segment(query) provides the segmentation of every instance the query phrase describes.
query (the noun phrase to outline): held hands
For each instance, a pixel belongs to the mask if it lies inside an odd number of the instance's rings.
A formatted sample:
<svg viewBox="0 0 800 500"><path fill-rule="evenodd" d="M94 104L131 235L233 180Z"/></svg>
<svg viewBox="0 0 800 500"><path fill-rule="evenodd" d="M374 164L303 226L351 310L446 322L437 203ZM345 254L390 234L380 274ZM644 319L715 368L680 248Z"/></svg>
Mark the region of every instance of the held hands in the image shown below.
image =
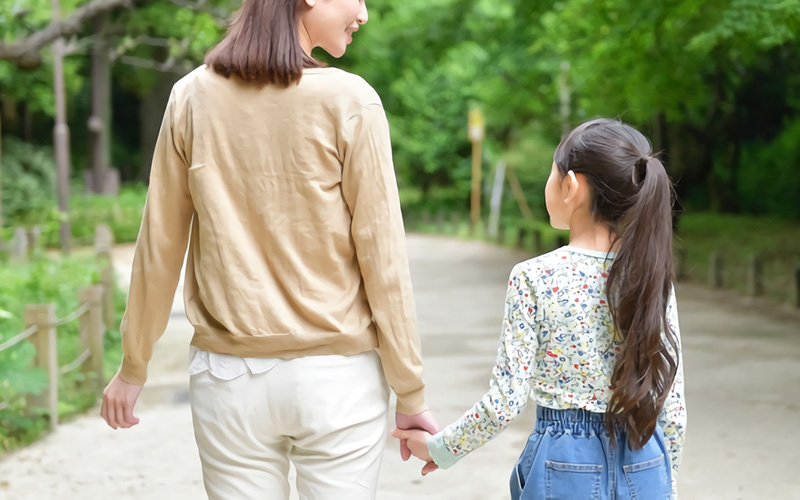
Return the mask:
<svg viewBox="0 0 800 500"><path fill-rule="evenodd" d="M392 436L406 442L406 445L412 455L422 460L426 463L422 470L423 477L439 467L434 463L427 447L427 440L431 435L429 432L417 429L404 430L400 429L393 429Z"/></svg>
<svg viewBox="0 0 800 500"><path fill-rule="evenodd" d="M428 436L439 431L439 425L433 417L428 410L415 415L407 415L396 412L396 423L397 429L391 434L400 440L400 444L401 458L406 462L412 454L417 457L424 460L426 463L422 470L423 475L433 471L438 468L429 455L427 449L426 440ZM401 437L395 433L408 430L416 431L423 434L411 433L407 438L405 434ZM414 449L410 448L410 440L413 435L415 442L413 443Z"/></svg>
<svg viewBox="0 0 800 500"><path fill-rule="evenodd" d="M103 399L101 411L101 415L110 427L114 429L123 428L129 428L139 423L139 419L133 415L133 410L136 402L142 390L143 386L129 384L120 378L117 373L103 392Z"/></svg>

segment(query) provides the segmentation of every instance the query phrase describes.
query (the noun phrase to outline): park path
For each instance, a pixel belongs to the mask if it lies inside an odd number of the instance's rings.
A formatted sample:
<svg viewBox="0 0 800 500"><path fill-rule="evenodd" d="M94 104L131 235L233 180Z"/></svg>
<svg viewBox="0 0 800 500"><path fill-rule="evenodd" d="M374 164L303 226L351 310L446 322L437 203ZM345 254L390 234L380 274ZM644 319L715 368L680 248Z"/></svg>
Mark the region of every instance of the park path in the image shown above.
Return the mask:
<svg viewBox="0 0 800 500"><path fill-rule="evenodd" d="M800 499L800 476L794 470L800 459L800 440L794 430L800 419L800 318L795 311L736 298L729 294L681 284L677 289L683 334L689 428L680 482L682 500ZM193 438L187 392L186 360L192 329L185 319L179 293L167 332L156 347L147 385L137 408L141 424L129 430L114 431L105 426L96 411L67 423L41 441L0 461L0 500L204 499L199 464ZM524 253L484 243L410 234L408 243L421 330L428 400L432 410L442 425L456 419L484 393L495 354L508 272L515 263L530 257ZM400 461L396 443L388 438L379 487L378 500L435 499L501 500L507 498L507 479L531 428L534 413L530 407L507 431L451 469L420 478L418 463ZM123 282L128 278L132 246L115 248L115 265Z"/></svg>

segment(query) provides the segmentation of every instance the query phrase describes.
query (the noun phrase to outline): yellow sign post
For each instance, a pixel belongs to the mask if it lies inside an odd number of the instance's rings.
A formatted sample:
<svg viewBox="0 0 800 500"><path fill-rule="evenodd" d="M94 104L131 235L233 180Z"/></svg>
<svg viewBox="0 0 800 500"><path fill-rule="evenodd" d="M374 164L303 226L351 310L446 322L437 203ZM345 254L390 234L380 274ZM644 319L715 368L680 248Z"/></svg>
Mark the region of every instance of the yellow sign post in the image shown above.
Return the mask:
<svg viewBox="0 0 800 500"><path fill-rule="evenodd" d="M481 110L476 108L469 111L468 124L468 134L473 147L472 154L471 212L471 228L473 232L480 220L481 214L481 178L482 142L485 136L485 122L483 114Z"/></svg>

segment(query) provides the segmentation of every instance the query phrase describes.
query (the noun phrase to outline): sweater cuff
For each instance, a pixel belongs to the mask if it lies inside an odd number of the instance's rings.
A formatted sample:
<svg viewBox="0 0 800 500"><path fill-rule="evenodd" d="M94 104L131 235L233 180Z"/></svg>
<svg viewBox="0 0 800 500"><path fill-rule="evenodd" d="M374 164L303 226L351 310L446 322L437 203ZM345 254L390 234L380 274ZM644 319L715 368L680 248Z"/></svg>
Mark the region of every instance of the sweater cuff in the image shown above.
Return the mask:
<svg viewBox="0 0 800 500"><path fill-rule="evenodd" d="M397 399L396 412L406 415L416 415L428 409L424 399L424 385L419 388L419 389L409 392L401 394L397 394Z"/></svg>
<svg viewBox="0 0 800 500"><path fill-rule="evenodd" d="M147 366L137 366L128 358L124 356L121 366L119 370L118 375L123 381L129 384L143 386L147 377Z"/></svg>
<svg viewBox="0 0 800 500"><path fill-rule="evenodd" d="M459 461L464 455L459 456L453 453L445 444L443 438L443 433L442 431L429 437L426 442L428 450L435 464L441 469L447 469Z"/></svg>

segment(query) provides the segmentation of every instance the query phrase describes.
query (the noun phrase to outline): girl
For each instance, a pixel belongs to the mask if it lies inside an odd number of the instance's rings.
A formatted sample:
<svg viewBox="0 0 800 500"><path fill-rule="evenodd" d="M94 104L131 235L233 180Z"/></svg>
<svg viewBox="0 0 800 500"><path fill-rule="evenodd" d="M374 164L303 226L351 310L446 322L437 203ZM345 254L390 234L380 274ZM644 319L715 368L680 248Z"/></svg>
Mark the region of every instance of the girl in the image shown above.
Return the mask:
<svg viewBox="0 0 800 500"><path fill-rule="evenodd" d="M544 193L552 227L570 230L570 245L514 266L509 282L502 338L488 393L457 421L433 436L423 431L394 431L393 436L408 440L412 453L429 463L424 471L449 467L502 431L523 409L531 392L537 405L537 425L511 474L511 499L663 499L676 496L676 475L681 456L686 420L677 310L672 284L672 232L671 183L661 162L653 156L649 141L635 129L615 120L597 119L576 127L558 147Z"/></svg>
<svg viewBox="0 0 800 500"><path fill-rule="evenodd" d="M439 429L426 411L415 309L386 117L378 94L360 77L322 65L310 57L313 47L321 47L334 57L341 57L368 16L364 0L245 0L223 41L208 53L205 64L174 85L154 155L146 207L136 248L128 305L122 325L124 356L121 368L104 392L102 414L111 428L127 428L139 423L132 411L146 378L153 345L164 331L189 241L185 287L186 313L195 330L192 343L190 398L205 487L210 499L288 499L290 459L296 467L298 495L302 500L339 498L373 500L387 431L388 383L397 395L397 427Z"/></svg>

